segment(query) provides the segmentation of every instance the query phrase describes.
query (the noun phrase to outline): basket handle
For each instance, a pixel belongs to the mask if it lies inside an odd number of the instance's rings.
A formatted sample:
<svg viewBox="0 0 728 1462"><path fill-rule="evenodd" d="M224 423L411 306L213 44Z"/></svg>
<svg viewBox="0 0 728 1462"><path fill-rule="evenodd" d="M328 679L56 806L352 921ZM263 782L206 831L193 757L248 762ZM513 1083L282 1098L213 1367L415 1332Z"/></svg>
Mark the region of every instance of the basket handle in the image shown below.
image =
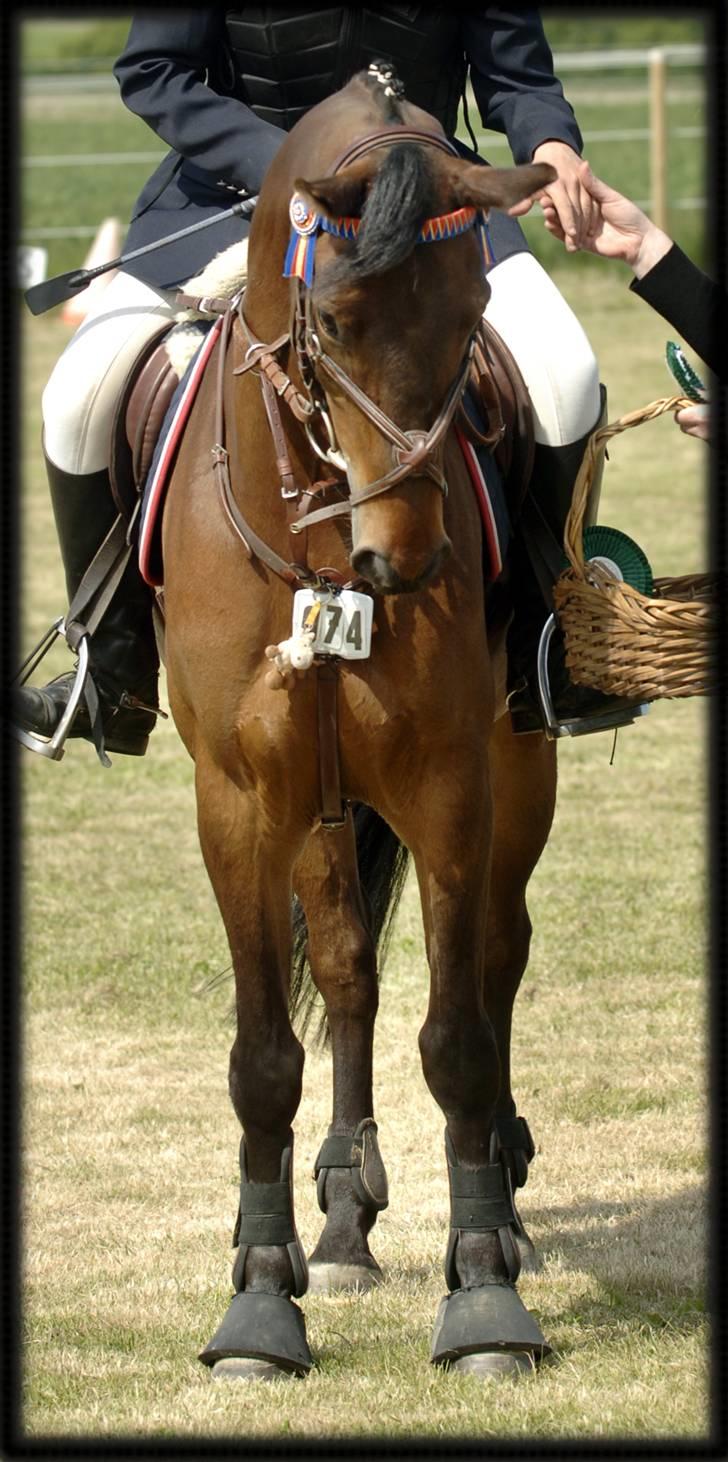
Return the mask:
<svg viewBox="0 0 728 1462"><path fill-rule="evenodd" d="M653 419L668 411L676 411L695 404L683 396L673 396L656 400L644 407L626 414L615 421L595 430L589 438L575 483L571 504L564 529L564 548L572 568L582 577L584 573L583 523L588 501L589 491L597 463L609 439L623 431Z"/></svg>

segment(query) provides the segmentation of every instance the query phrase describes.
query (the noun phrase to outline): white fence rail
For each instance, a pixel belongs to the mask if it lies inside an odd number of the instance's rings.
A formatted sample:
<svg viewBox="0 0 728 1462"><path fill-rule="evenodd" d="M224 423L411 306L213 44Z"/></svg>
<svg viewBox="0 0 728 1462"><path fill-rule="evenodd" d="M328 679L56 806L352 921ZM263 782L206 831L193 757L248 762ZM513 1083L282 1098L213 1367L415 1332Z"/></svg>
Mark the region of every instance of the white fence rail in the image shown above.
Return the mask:
<svg viewBox="0 0 728 1462"><path fill-rule="evenodd" d="M616 48L607 50L565 52L554 52L554 68L557 75L568 70L575 71L604 70L630 68L644 69L654 48ZM703 64L706 56L705 46L701 44L681 44L677 45L664 45L659 48L671 65L696 67Z"/></svg>
<svg viewBox="0 0 728 1462"><path fill-rule="evenodd" d="M584 142L648 142L650 149L650 198L635 200L640 207L649 208L658 226L667 227L667 136L697 140L705 137L705 128L701 126L679 126L668 132L667 113L667 69L675 67L701 68L705 61L705 45L681 44L648 49L616 48L607 50L554 52L554 68L557 75L632 69L646 72L649 107L649 127L584 131ZM26 157L21 160L23 168L89 167L131 164L157 164L165 153L145 152L70 154ZM115 90L117 85L110 73L113 61L110 57L108 74L80 74L69 69L65 74L38 75L25 78L22 84L24 93L29 96L45 92ZM72 227L31 228L23 231L22 238L93 237L97 230L97 224ZM681 210L703 208L705 198L670 199L670 207ZM488 150L508 149L507 138L494 134L488 134Z"/></svg>

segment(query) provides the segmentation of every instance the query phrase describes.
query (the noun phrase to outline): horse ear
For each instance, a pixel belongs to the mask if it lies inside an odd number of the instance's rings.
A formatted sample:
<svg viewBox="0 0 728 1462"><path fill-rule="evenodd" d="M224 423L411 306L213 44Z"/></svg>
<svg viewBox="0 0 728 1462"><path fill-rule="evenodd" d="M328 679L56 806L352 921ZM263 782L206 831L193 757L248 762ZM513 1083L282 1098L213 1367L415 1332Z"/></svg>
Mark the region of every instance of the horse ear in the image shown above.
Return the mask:
<svg viewBox="0 0 728 1462"><path fill-rule="evenodd" d="M298 177L293 184L296 190L314 210L332 219L361 215L372 175L371 161L366 158L343 169L340 173L313 182Z"/></svg>
<svg viewBox="0 0 728 1462"><path fill-rule="evenodd" d="M468 164L457 173L456 186L459 206L472 206L482 209L493 207L506 210L529 196L537 194L557 177L556 171L550 164L538 163L505 168Z"/></svg>

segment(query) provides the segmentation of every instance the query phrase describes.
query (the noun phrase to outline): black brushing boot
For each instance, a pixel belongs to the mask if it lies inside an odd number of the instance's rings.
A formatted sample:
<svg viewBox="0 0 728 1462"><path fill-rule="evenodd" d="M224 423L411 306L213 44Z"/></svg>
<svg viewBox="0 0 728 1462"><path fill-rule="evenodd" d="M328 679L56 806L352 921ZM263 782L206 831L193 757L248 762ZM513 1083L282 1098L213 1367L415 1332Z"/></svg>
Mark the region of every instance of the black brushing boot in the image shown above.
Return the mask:
<svg viewBox="0 0 728 1462"><path fill-rule="evenodd" d="M514 733L543 732L546 728L538 686L537 653L542 629L553 609L552 586L566 566L563 537L576 479L591 434L607 422L606 389L601 387L601 412L591 431L579 440L558 448L536 444L533 471L513 549L512 566L514 616L508 631L508 705ZM549 678L554 717L564 731L549 734L580 734L629 724L641 710L639 703L571 682L566 666L563 634L556 628L549 649ZM585 528L596 521L603 470L603 452L594 471L584 523Z"/></svg>
<svg viewBox="0 0 728 1462"><path fill-rule="evenodd" d="M110 751L138 756L144 755L158 712L158 678L159 660L152 619L153 592L140 576L135 555L131 556L111 601L89 642L89 668L98 693L105 747ZM67 474L46 458L47 474L70 604L92 559L117 517L107 470L81 475ZM68 704L75 680L74 672L67 672L40 689L22 686L13 692L13 719L23 730L44 737L52 737ZM67 736L94 740L89 709L82 699Z"/></svg>

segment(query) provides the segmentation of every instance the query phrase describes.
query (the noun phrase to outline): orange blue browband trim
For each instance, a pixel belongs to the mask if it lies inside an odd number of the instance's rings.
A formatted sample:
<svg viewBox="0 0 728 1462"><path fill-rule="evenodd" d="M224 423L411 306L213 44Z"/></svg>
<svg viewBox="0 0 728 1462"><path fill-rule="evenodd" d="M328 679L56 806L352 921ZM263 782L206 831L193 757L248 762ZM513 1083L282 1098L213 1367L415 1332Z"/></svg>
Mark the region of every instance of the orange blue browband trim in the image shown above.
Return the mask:
<svg viewBox="0 0 728 1462"><path fill-rule="evenodd" d="M322 231L343 239L356 239L361 226L361 218L345 217L332 220L310 209L301 194L293 193L289 209L292 230L283 268L284 277L299 277L309 288L313 283L315 248L318 235ZM485 270L496 262L488 229L487 212L473 207L463 207L450 213L427 219L420 230L418 242L428 243L446 240L477 227Z"/></svg>

